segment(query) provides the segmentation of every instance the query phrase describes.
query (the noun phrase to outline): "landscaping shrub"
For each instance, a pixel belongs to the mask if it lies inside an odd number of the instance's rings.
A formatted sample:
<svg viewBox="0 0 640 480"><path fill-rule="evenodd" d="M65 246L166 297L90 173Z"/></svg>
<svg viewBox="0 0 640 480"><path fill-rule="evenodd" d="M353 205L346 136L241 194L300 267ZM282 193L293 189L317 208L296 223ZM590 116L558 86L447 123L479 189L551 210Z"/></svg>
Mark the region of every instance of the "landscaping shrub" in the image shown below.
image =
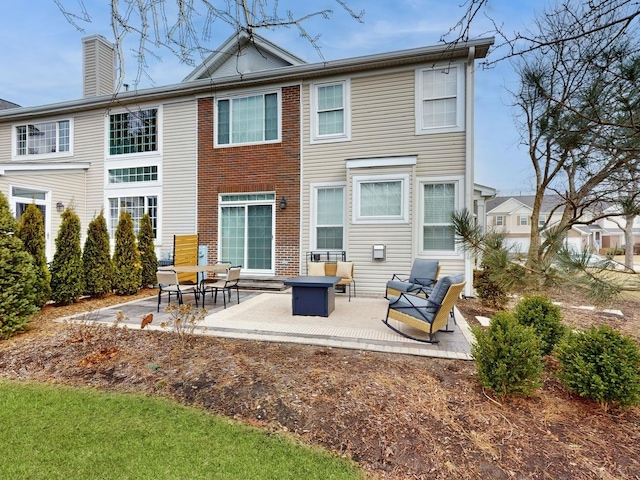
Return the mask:
<svg viewBox="0 0 640 480"><path fill-rule="evenodd" d="M85 285L85 293L90 296L101 297L111 292L113 283L113 266L111 261L110 246L110 241L106 222L102 210L99 215L92 220L89 224L82 257L83 262Z"/></svg>
<svg viewBox="0 0 640 480"><path fill-rule="evenodd" d="M55 243L56 249L51 266L51 279L52 299L56 304L67 305L75 302L84 293L84 276L80 238L80 220L78 216L71 208L67 208L62 214L62 222Z"/></svg>
<svg viewBox="0 0 640 480"><path fill-rule="evenodd" d="M132 217L128 211L121 212L115 235L115 248L113 257L114 279L113 287L117 295L132 295L138 292L141 285L142 277L142 267L140 261L140 257L136 243L136 238L134 234Z"/></svg>
<svg viewBox="0 0 640 480"><path fill-rule="evenodd" d="M514 315L521 324L533 327L537 333L543 355L547 355L551 353L553 349L564 333L565 329L562 323L562 314L560 308L552 303L548 298L541 296L530 296L525 297L516 304L514 311Z"/></svg>
<svg viewBox="0 0 640 480"><path fill-rule="evenodd" d="M156 273L158 266L158 262L155 250L154 241L154 234L150 214L144 214L141 220L138 235L138 248L140 255L140 259L142 267L142 279L141 286L144 287L156 284Z"/></svg>
<svg viewBox="0 0 640 480"><path fill-rule="evenodd" d="M540 386L543 367L542 355L538 338L535 330L531 327L520 324L510 313L502 311L495 314L492 318L490 326L486 330L481 327L471 327L477 341L471 348L471 354L477 365L479 381L482 386L493 391L499 397L515 394L527 395Z"/></svg>
<svg viewBox="0 0 640 480"><path fill-rule="evenodd" d="M47 264L46 251L46 244L44 224L44 218L40 209L34 204L29 204L20 218L17 231L17 236L22 240L25 250L31 254L36 272L36 279L35 290L36 294L35 303L40 308L46 304L51 298L51 275Z"/></svg>
<svg viewBox="0 0 640 480"><path fill-rule="evenodd" d="M586 331L569 332L559 343L555 352L560 364L558 376L569 390L583 397L597 401L607 406L611 404L626 407L640 403L640 351L637 344L629 337L625 336L605 325L598 327L592 327Z"/></svg>
<svg viewBox="0 0 640 480"><path fill-rule="evenodd" d="M491 278L491 269L487 268L474 271L474 278L473 285L480 300L483 305L499 309L503 308L506 304L508 300L508 296L501 286Z"/></svg>
<svg viewBox="0 0 640 480"><path fill-rule="evenodd" d="M18 237L14 235L17 225L5 196L0 192L0 339L6 339L20 331L24 330L30 320L33 313L37 312L36 299L36 270L33 263L33 257L26 251L22 242Z"/></svg>

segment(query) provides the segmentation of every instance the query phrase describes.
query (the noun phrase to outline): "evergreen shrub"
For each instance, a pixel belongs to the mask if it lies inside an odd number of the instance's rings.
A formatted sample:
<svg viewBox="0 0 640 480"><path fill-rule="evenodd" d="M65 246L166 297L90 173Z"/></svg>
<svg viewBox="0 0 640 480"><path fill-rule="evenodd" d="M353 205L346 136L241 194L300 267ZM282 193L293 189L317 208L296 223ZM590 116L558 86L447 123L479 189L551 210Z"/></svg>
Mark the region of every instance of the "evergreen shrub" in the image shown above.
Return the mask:
<svg viewBox="0 0 640 480"><path fill-rule="evenodd" d="M156 283L156 273L158 266L158 262L155 250L154 241L154 234L150 214L144 214L141 220L138 235L138 247L142 269L142 276L141 287L147 287Z"/></svg>
<svg viewBox="0 0 640 480"><path fill-rule="evenodd" d="M34 204L29 204L20 218L17 231L17 235L22 241L27 252L31 254L36 272L36 283L35 288L36 296L35 303L37 307L41 308L51 299L51 275L48 267L46 255L46 244L44 224L44 218L40 209Z"/></svg>
<svg viewBox="0 0 640 480"><path fill-rule="evenodd" d="M113 268L110 251L110 240L106 222L103 212L102 212L90 222L88 228L82 256L85 282L85 294L96 297L103 297L112 291L113 279Z"/></svg>
<svg viewBox="0 0 640 480"><path fill-rule="evenodd" d="M142 267L136 241L131 214L126 211L121 212L115 235L115 246L113 258L112 257L114 272L114 281L113 285L115 293L119 295L132 295L138 292L140 288L142 280Z"/></svg>
<svg viewBox="0 0 640 480"><path fill-rule="evenodd" d="M527 395L542 385L541 379L543 370L543 360L539 342L535 330L531 327L520 324L512 314L503 311L497 313L493 316L489 327L485 329L479 326L471 327L477 341L471 348L471 354L477 365L479 382L484 387L492 391L499 397L517 394Z"/></svg>
<svg viewBox="0 0 640 480"><path fill-rule="evenodd" d="M52 300L57 304L66 305L74 303L84 293L84 272L82 262L82 257L80 235L81 230L79 217L71 208L67 208L62 214L62 222L55 243L56 249L50 269L51 277Z"/></svg>
<svg viewBox="0 0 640 480"><path fill-rule="evenodd" d="M551 300L543 296L528 296L519 301L516 305L514 311L514 315L521 324L533 327L537 333L539 338L543 355L550 354L557 343L563 335L565 331L562 321L562 314L560 308L552 303Z"/></svg>
<svg viewBox="0 0 640 480"><path fill-rule="evenodd" d="M585 331L573 331L564 336L557 346L555 354L560 364L558 375L566 388L582 397L596 401L606 406L615 405L626 407L640 403L640 351L638 345L629 337L625 336L608 326L604 325L599 327L593 327Z"/></svg>

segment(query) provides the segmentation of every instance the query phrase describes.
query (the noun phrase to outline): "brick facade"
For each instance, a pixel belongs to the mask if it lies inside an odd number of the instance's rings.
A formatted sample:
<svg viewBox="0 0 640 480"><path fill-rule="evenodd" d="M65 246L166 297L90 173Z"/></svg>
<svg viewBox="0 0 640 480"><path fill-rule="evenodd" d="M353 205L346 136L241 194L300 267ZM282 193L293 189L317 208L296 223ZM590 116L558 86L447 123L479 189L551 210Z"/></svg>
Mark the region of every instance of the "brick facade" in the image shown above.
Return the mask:
<svg viewBox="0 0 640 480"><path fill-rule="evenodd" d="M275 192L276 197L275 212L275 275L297 275L299 271L300 239L300 90L298 85L282 88L281 98L282 102L282 137L280 143L220 148L214 148L214 98L202 98L198 100L198 226L200 243L208 245L209 263L216 263L218 247L218 194L223 193ZM286 197L287 207L283 210L277 205L282 197Z"/></svg>

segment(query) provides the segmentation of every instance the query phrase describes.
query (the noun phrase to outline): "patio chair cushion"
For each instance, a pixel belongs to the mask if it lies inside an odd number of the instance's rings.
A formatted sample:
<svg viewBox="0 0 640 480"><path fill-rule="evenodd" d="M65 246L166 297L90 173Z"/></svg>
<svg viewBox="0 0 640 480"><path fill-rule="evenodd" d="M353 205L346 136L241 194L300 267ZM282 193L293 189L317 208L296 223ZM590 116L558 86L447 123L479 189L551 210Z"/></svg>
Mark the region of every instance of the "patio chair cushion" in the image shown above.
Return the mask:
<svg viewBox="0 0 640 480"><path fill-rule="evenodd" d="M325 276L325 263L323 262L310 262L308 266L308 275L311 276Z"/></svg>
<svg viewBox="0 0 640 480"><path fill-rule="evenodd" d="M346 279L350 279L352 276L353 266L353 262L347 262L337 261L336 276Z"/></svg>
<svg viewBox="0 0 640 480"><path fill-rule="evenodd" d="M419 291L422 287L422 285L407 281L395 280L391 280L387 282L387 288L401 292L411 293L412 292Z"/></svg>

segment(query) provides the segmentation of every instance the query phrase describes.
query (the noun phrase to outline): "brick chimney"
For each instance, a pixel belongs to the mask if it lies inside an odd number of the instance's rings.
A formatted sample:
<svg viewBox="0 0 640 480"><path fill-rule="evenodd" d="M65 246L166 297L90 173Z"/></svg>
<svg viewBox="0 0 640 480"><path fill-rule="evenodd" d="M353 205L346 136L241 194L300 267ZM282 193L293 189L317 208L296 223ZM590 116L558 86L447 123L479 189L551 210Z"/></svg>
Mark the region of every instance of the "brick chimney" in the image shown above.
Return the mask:
<svg viewBox="0 0 640 480"><path fill-rule="evenodd" d="M105 95L113 95L115 90L116 68L116 53L115 46L109 42L101 35L92 35L82 39L83 47L83 94L84 98Z"/></svg>

